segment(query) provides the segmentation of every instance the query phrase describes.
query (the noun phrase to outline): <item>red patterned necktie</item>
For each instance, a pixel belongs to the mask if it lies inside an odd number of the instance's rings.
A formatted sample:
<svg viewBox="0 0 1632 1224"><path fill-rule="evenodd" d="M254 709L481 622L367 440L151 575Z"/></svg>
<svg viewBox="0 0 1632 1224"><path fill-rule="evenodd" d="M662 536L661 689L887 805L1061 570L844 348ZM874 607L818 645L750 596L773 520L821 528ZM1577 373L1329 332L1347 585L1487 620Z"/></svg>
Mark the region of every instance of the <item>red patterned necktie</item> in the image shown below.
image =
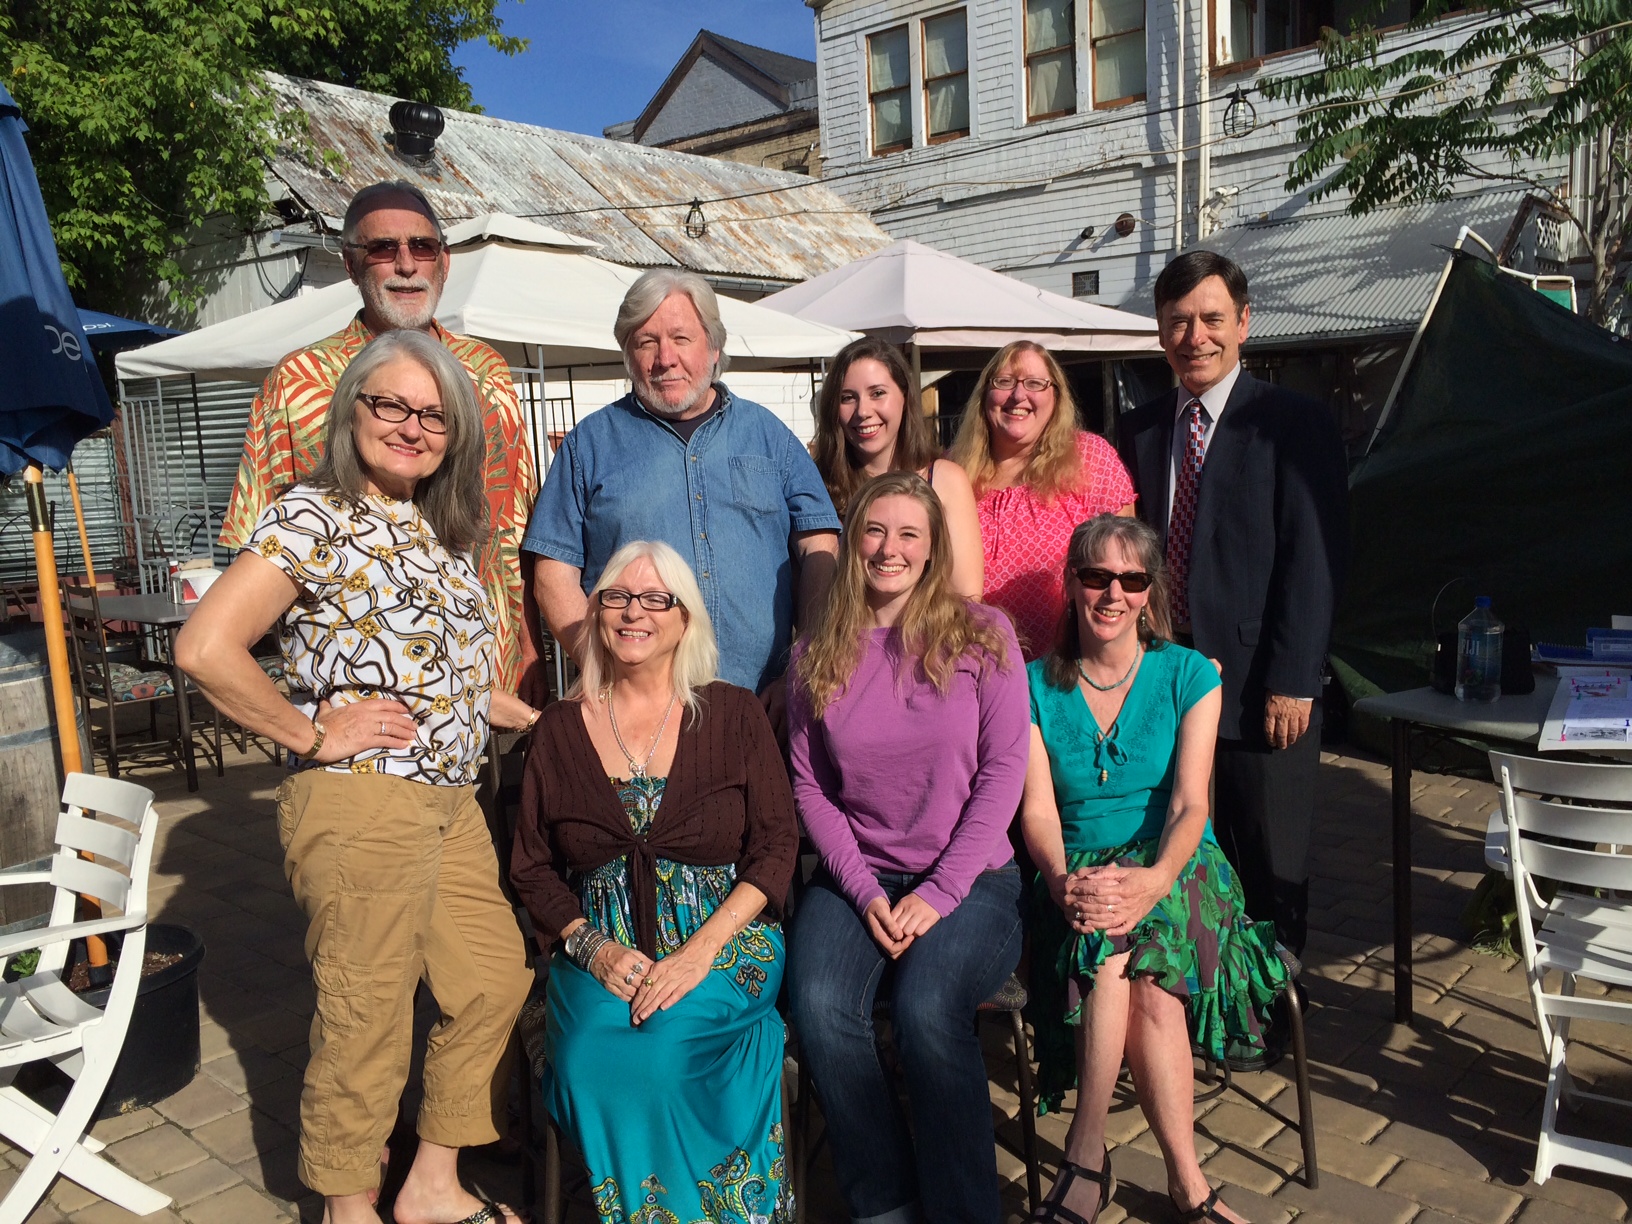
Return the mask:
<svg viewBox="0 0 1632 1224"><path fill-rule="evenodd" d="M1198 399L1192 398L1186 408L1188 420L1186 445L1183 459L1178 468L1167 536L1166 555L1171 581L1173 622L1176 627L1190 624L1188 596L1189 564L1199 484L1205 457L1205 429L1202 416L1204 404Z"/></svg>

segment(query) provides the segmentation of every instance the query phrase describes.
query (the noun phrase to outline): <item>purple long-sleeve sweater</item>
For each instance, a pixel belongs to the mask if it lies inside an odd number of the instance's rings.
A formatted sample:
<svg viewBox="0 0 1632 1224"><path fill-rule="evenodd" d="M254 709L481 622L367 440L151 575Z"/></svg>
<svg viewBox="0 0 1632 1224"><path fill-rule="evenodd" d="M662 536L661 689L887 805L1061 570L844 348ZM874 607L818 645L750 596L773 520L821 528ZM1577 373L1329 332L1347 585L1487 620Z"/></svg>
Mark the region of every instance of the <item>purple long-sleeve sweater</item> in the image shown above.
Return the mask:
<svg viewBox="0 0 1632 1224"><path fill-rule="evenodd" d="M1029 744L1029 706L1026 675L1011 625L1001 611L978 607L1003 633L1008 651L1007 667L999 668L985 654L967 654L958 664L945 698L917 670L902 663L898 633L893 630L871 630L855 675L819 719L813 719L807 694L796 680L790 687L790 743L795 798L806 831L842 891L859 911L884 893L875 876L878 872L928 873L914 891L944 918L957 907L981 872L1004 865L1012 855L1007 833L1021 798Z"/></svg>

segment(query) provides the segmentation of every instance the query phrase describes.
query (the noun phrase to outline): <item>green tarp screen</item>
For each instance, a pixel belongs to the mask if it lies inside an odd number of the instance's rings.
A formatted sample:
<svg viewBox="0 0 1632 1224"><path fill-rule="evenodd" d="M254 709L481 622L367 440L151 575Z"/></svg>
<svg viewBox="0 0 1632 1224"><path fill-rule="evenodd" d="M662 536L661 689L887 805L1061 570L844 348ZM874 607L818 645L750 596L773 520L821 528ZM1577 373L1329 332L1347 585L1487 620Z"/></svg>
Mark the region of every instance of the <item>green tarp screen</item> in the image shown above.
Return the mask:
<svg viewBox="0 0 1632 1224"><path fill-rule="evenodd" d="M1334 629L1333 664L1350 697L1425 685L1433 639L1430 611L1440 593L1437 630L1451 630L1479 595L1491 595L1497 616L1537 640L1581 645L1588 626L1609 626L1611 614L1632 614L1632 344L1617 339L1479 259L1458 254L1382 437L1351 474L1352 564Z"/></svg>

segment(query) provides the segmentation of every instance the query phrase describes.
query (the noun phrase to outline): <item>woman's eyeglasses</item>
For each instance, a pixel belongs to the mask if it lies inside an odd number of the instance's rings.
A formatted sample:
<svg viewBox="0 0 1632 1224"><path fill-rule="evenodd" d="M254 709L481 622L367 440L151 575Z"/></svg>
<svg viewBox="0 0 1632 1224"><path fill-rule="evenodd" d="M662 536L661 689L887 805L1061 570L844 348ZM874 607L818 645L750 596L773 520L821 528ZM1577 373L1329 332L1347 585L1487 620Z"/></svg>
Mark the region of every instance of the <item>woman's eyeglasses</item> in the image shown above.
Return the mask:
<svg viewBox="0 0 1632 1224"><path fill-rule="evenodd" d="M412 237L407 239L385 238L343 244L346 249L361 252L364 264L381 264L395 261L400 247L405 244L411 256L416 262L427 263L434 261L441 255L445 245L441 239L429 237Z"/></svg>
<svg viewBox="0 0 1632 1224"><path fill-rule="evenodd" d="M1028 378L1018 379L1012 376L1000 375L992 379L989 385L994 390L1007 392L1014 390L1016 386L1021 386L1027 391L1033 393L1040 393L1053 387L1054 383L1051 379L1037 378Z"/></svg>
<svg viewBox="0 0 1632 1224"><path fill-rule="evenodd" d="M624 609L636 601L645 610L657 612L669 610L682 603L679 597L665 591L647 591L636 593L617 588L606 588L597 593L600 606L611 609Z"/></svg>
<svg viewBox="0 0 1632 1224"><path fill-rule="evenodd" d="M1142 593L1150 587L1152 580L1150 573L1139 571L1116 572L1096 567L1084 566L1075 571L1076 576L1081 585L1088 590L1098 591L1107 589L1113 581L1119 582L1125 592L1132 594Z"/></svg>
<svg viewBox="0 0 1632 1224"><path fill-rule="evenodd" d="M417 416L422 430L427 433L442 435L447 432L447 417L440 408L415 409L391 396L359 393L357 398L365 404L373 415L380 421L393 424L405 422L412 416Z"/></svg>

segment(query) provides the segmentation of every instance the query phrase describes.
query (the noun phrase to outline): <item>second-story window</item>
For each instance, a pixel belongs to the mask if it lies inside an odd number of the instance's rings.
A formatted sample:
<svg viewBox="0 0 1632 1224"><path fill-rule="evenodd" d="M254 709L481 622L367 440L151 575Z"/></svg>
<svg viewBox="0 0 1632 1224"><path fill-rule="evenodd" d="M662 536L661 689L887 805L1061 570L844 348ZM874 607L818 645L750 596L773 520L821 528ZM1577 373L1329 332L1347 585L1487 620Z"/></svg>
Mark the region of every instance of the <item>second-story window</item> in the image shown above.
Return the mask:
<svg viewBox="0 0 1632 1224"><path fill-rule="evenodd" d="M1117 105L1142 99L1146 92L1145 0L1090 0L1093 102L1096 107Z"/></svg>
<svg viewBox="0 0 1632 1224"><path fill-rule="evenodd" d="M1027 119L1031 121L1069 114L1076 110L1074 0L1025 0L1025 63Z"/></svg>
<svg viewBox="0 0 1632 1224"><path fill-rule="evenodd" d="M925 101L925 125L928 142L933 143L968 135L970 131L970 109L966 14L963 8L923 20L923 66Z"/></svg>
<svg viewBox="0 0 1632 1224"><path fill-rule="evenodd" d="M910 88L911 74L909 54L908 26L902 25L868 36L868 85L872 127L872 145L874 154L890 153L911 147L912 139Z"/></svg>

